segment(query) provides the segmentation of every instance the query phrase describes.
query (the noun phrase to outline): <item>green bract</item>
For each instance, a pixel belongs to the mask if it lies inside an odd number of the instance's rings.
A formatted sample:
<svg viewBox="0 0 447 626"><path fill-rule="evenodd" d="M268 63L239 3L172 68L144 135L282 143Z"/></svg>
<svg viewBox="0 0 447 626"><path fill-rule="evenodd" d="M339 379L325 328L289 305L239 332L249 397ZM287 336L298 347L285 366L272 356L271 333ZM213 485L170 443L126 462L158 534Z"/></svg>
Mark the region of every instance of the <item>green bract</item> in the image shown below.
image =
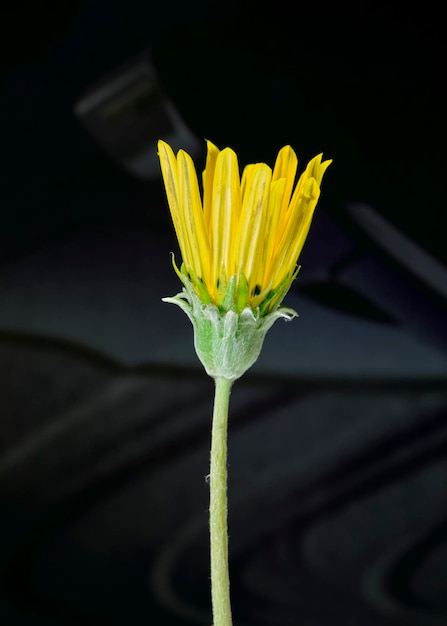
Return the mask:
<svg viewBox="0 0 447 626"><path fill-rule="evenodd" d="M277 319L281 318L290 320L298 314L290 308L280 307L266 315L261 315L259 308L253 309L247 306L240 312L230 309L224 312L212 303L204 303L197 294L192 283L183 275L184 290L175 296L163 298L163 301L178 305L188 316L194 327L194 344L196 352L208 375L215 377L222 377L232 381L238 379L255 363L261 351L265 335Z"/></svg>

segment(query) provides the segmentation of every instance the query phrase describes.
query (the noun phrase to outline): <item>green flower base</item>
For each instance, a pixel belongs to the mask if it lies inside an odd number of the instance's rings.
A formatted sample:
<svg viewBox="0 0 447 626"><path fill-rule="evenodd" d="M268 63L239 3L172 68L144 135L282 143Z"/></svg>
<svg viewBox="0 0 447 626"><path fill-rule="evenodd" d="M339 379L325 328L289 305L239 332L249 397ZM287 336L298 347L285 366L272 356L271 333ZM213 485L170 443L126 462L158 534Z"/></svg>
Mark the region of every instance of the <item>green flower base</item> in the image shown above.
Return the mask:
<svg viewBox="0 0 447 626"><path fill-rule="evenodd" d="M246 306L240 313L233 310L223 311L213 304L203 302L197 294L192 283L183 276L182 281L184 285L183 291L173 297L162 298L164 302L176 304L187 314L194 327L194 343L196 352L209 376L216 378L220 377L233 381L241 377L257 360L261 351L265 335L277 319L282 318L289 321L298 315L293 309L279 306L271 312L265 315L261 315L259 307L255 309Z"/></svg>

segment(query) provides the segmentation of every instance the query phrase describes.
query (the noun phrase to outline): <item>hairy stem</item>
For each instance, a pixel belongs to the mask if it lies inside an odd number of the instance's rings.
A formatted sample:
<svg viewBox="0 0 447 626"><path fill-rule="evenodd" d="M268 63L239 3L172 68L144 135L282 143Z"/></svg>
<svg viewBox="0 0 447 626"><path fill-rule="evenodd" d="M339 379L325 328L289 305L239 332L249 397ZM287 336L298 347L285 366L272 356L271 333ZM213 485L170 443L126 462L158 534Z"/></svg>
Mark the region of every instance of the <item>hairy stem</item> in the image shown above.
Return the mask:
<svg viewBox="0 0 447 626"><path fill-rule="evenodd" d="M210 542L211 564L211 590L213 613L213 626L231 626L232 622L230 598L230 589L228 563L227 503L227 431L229 399L232 381L218 376L215 380L215 393L212 428L210 464Z"/></svg>

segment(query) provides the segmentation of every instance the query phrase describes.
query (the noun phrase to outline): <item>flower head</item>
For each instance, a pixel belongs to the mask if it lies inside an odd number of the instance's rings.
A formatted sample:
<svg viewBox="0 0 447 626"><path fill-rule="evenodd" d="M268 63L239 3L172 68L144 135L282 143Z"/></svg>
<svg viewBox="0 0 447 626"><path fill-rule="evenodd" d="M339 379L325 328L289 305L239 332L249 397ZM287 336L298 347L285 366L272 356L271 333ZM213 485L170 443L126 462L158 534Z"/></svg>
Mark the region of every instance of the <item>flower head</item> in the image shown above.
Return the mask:
<svg viewBox="0 0 447 626"><path fill-rule="evenodd" d="M195 167L190 156L181 149L176 157L167 142L159 141L158 147L162 173L170 209L183 261L181 278L190 280L203 303L212 303L222 311L233 310L240 312L245 308L258 309L262 315L270 313L279 305L297 274L297 261L305 241L319 196L323 175L331 161L322 161L321 154L311 160L294 186L299 161L290 145L280 149L273 170L263 162L245 166L241 178L236 153L229 148L219 151L211 142L207 142L208 149L205 169L203 173L203 193L201 198Z"/></svg>
<svg viewBox="0 0 447 626"><path fill-rule="evenodd" d="M159 140L158 151L169 205L183 261L180 270L172 263L185 288L177 296L163 299L181 307L193 323L196 351L209 375L236 380L258 359L266 332L278 318L292 319L296 314L293 310L279 306L298 272L297 261L305 241L319 196L322 177L331 161L322 161L322 154L311 160L295 185L298 160L291 146L280 149L273 171L264 162L246 166L240 177L236 153L228 147L220 151L209 141L201 195L194 165L190 156L181 149L176 157L168 143Z"/></svg>

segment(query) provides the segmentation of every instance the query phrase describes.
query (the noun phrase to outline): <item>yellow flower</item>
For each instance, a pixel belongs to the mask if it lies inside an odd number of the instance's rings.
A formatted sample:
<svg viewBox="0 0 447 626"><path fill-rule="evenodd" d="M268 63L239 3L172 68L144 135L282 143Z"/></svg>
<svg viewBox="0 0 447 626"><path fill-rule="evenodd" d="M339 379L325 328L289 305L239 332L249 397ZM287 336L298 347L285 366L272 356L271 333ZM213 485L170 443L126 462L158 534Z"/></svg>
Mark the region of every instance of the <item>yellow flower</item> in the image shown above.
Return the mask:
<svg viewBox="0 0 447 626"><path fill-rule="evenodd" d="M181 149L175 157L170 145L160 140L158 146L160 162L169 205L183 261L181 278L191 280L197 293L204 304L212 303L220 309L241 311L246 307L258 309L263 316L274 310L280 303L298 272L297 261L305 241L319 196L322 177L331 160L322 161L321 154L312 159L294 186L298 163L295 153L290 146L283 147L278 154L273 170L263 162L246 166L240 178L237 156L230 147L220 151L209 141L205 170L203 174L203 201L201 195L194 165L190 156Z"/></svg>
<svg viewBox="0 0 447 626"><path fill-rule="evenodd" d="M159 157L169 205L183 260L181 271L172 263L184 287L181 293L163 300L177 305L187 314L193 325L196 351L210 377L236 380L258 359L267 330L280 318L289 320L296 316L295 310L279 306L298 272L297 260L304 244L319 196L322 177L331 161L322 161L322 154L311 160L295 185L297 158L291 146L280 149L273 171L264 163L247 165L240 178L237 156L229 147L221 151L209 142L201 196L195 168L190 156L181 149L176 157L168 144L159 140Z"/></svg>

